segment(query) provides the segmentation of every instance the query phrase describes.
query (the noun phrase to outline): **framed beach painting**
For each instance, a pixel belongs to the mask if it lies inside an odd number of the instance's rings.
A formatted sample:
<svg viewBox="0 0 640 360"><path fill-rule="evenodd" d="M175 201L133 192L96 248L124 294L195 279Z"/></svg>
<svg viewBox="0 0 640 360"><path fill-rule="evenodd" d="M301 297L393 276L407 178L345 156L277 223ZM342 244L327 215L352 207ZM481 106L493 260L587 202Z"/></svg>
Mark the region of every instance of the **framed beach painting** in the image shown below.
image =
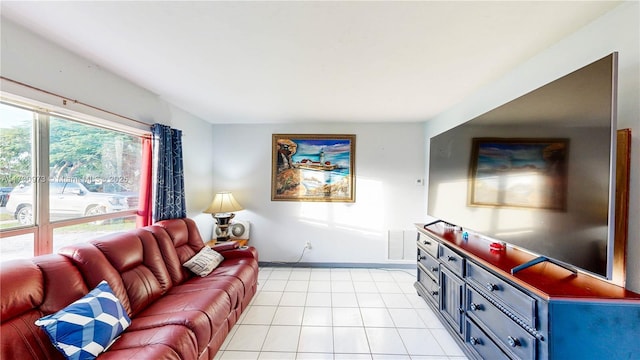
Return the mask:
<svg viewBox="0 0 640 360"><path fill-rule="evenodd" d="M272 134L272 178L271 199L275 201L310 201L333 202L355 202L355 135L326 135L304 134Z"/></svg>
<svg viewBox="0 0 640 360"><path fill-rule="evenodd" d="M545 139L473 138L470 169L469 198L470 205L500 207L521 207L560 210L566 210L567 184L567 164L569 139Z"/></svg>

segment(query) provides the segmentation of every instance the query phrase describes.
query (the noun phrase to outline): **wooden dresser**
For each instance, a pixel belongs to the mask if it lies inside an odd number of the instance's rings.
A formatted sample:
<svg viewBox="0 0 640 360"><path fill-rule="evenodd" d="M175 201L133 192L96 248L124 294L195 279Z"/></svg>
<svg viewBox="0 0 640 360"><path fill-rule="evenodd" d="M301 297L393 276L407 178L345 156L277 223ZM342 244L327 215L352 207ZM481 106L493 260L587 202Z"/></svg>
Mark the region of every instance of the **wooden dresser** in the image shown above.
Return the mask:
<svg viewBox="0 0 640 360"><path fill-rule="evenodd" d="M502 251L499 245L481 236L437 223L426 228L421 224L417 224L417 291L436 312L445 326L471 359L640 359L640 295L582 272L574 272L549 262L542 262L511 274L513 269L536 258L533 254L507 245Z"/></svg>

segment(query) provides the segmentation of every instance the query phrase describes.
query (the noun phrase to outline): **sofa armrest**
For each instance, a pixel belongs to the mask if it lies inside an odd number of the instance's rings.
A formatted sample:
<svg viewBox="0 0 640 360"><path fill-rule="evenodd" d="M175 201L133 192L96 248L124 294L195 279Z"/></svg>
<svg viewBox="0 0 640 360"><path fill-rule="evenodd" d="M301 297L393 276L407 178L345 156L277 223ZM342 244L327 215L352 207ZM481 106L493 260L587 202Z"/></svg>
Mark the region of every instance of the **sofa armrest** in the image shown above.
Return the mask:
<svg viewBox="0 0 640 360"><path fill-rule="evenodd" d="M234 249L219 251L222 256L226 259L243 258L250 258L258 260L258 252L254 247L250 246L243 247L239 247Z"/></svg>
<svg viewBox="0 0 640 360"><path fill-rule="evenodd" d="M218 252L221 252L239 248L239 246L237 242L233 241L229 241L222 243L211 246L212 249Z"/></svg>

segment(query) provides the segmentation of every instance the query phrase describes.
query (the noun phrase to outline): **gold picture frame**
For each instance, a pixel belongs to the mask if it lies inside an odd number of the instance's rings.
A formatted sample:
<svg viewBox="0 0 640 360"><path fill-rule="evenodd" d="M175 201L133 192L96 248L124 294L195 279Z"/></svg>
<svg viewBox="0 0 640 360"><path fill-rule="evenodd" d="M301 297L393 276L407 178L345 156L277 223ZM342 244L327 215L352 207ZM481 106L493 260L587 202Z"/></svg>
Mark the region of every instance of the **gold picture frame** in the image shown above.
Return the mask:
<svg viewBox="0 0 640 360"><path fill-rule="evenodd" d="M355 135L313 134L272 134L272 176L271 197L272 201L308 201L331 202L355 202Z"/></svg>

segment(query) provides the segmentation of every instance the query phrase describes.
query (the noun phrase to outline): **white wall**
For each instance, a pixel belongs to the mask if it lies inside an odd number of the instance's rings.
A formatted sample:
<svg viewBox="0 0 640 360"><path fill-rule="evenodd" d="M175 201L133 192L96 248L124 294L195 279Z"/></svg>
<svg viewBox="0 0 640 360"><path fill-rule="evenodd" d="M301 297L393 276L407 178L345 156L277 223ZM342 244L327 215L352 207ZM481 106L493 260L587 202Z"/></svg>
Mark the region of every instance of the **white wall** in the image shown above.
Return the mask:
<svg viewBox="0 0 640 360"><path fill-rule="evenodd" d="M261 126L212 125L168 103L154 94L48 41L9 21L1 19L2 45L1 62L2 76L110 111L143 123L135 123L70 103L69 108L146 130L151 123L159 122L183 130L183 142L188 215L197 219L205 227L212 222L210 216L202 214L216 191L227 189L232 191L247 210L238 213L238 218L252 221L252 244L258 247L263 261L290 261L298 258L307 240L314 246L301 261L308 262L377 263L386 262L387 230L412 229L412 223L422 221L425 213L424 187L414 185L416 179L423 177L424 147L422 124L347 124L288 126L281 125ZM271 133L341 133L356 134L356 203L332 203L270 202ZM3 81L3 91L60 106L60 99Z"/></svg>
<svg viewBox="0 0 640 360"><path fill-rule="evenodd" d="M329 263L393 263L386 260L387 234L389 230L413 229L413 223L424 221L426 206L424 200L425 187L415 185L416 180L423 177L424 156L423 125L419 123L383 124L335 124L242 125L215 125L213 138L214 158L213 185L216 191L229 190L246 210L237 213L236 218L250 221L252 225L250 243L258 248L261 261L294 261L298 259L307 241L311 242L312 250L305 253L302 262ZM272 133L297 134L356 134L355 172L356 176L356 203L338 203L271 201L271 157ZM404 263L416 263L412 258Z"/></svg>
<svg viewBox="0 0 640 360"><path fill-rule="evenodd" d="M410 227L413 222L424 221L426 188L414 186L415 179L425 177L425 139L472 118L614 51L620 51L619 116L619 128L631 128L633 132L632 155L637 159L640 153L640 110L638 106L640 73L639 3L629 1L516 69L501 80L490 85L458 106L426 123L424 132L419 124L361 124L253 126L211 125L169 104L154 94L108 72L100 67L40 38L4 19L1 23L1 70L3 76L63 95L150 124L158 121L184 130L185 174L189 216L196 216L205 208L216 190L231 189L247 210L238 213L238 218L253 222L251 242L259 248L263 261L288 261L297 259L306 241L311 241L314 248L304 256L303 262L384 262L386 231ZM357 185L356 202L352 204L270 202L271 133L313 133L352 133L357 135L357 152L356 165ZM632 163L630 205L628 287L640 292L640 220L640 164L635 159ZM37 98L37 93L26 91L22 95Z"/></svg>
<svg viewBox="0 0 640 360"><path fill-rule="evenodd" d="M199 211L204 205L212 192L210 181L212 167L210 134L212 133L212 125L168 103L149 91L113 74L90 62L51 43L2 17L1 26L1 38L0 69L3 77L73 99L142 122L138 123L70 103L67 108L140 129L150 130L148 125L158 122L183 130L183 144L187 206L190 213ZM62 100L37 91L7 82L3 82L2 91L62 107Z"/></svg>
<svg viewBox="0 0 640 360"><path fill-rule="evenodd" d="M640 154L640 106L638 102L640 95L640 3L634 1L625 3L518 67L499 81L489 85L476 94L450 110L427 122L425 128L425 135L427 146L429 138L479 115L609 54L615 51L619 51L618 122L618 128L632 128L632 154L628 240L627 251L627 287L637 292L640 290L640 205L640 163L637 159Z"/></svg>

